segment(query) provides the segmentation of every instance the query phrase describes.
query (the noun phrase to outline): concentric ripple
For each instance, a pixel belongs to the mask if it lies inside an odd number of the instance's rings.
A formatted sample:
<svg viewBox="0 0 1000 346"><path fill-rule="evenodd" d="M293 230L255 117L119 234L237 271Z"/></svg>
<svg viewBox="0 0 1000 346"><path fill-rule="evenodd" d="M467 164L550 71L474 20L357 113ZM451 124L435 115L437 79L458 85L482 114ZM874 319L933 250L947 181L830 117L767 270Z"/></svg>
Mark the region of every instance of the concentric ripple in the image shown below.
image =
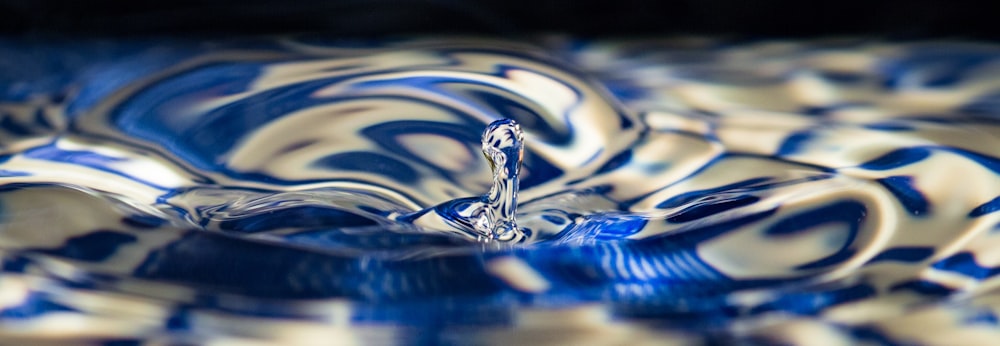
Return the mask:
<svg viewBox="0 0 1000 346"><path fill-rule="evenodd" d="M531 42L453 38L392 41L366 46L291 37L217 42L42 42L0 41L0 179L0 339L28 341L46 339L188 343L239 342L307 343L322 340L361 344L718 343L809 344L987 344L999 338L997 293L1000 268L1000 46L958 42L899 43L838 40L806 42L731 42L702 39L583 41L552 37Z"/></svg>

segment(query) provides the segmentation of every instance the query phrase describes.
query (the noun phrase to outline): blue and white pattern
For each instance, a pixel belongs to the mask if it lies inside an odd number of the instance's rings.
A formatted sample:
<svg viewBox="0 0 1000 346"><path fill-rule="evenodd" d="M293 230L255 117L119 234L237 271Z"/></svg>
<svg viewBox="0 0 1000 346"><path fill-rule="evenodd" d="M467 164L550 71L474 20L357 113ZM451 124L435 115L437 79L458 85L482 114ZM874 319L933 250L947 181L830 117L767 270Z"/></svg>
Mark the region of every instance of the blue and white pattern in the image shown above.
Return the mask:
<svg viewBox="0 0 1000 346"><path fill-rule="evenodd" d="M553 37L527 42L456 38L391 41L364 45L293 36L279 39L190 42L0 42L0 217L0 342L83 341L132 343L473 344L852 344L990 345L1000 337L1000 81L1000 46L965 42L893 43L858 40L733 42L700 39L584 41ZM488 123L509 118L521 126L505 142L481 141ZM491 157L498 175L481 151L492 146L506 151Z"/></svg>

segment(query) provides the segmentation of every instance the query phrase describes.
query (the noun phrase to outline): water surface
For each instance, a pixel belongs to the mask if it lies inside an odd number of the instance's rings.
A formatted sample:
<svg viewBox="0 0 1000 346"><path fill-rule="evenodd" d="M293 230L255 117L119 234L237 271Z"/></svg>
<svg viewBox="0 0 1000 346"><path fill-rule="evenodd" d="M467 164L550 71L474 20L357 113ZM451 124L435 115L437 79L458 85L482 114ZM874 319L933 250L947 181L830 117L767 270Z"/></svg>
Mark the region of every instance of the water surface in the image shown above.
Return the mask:
<svg viewBox="0 0 1000 346"><path fill-rule="evenodd" d="M0 170L0 338L110 341L407 344L634 344L776 343L785 344L987 344L1000 338L995 288L1000 266L1000 46L963 42L874 42L858 40L795 42L687 39L588 41L554 37L520 41L463 38L339 41L303 36L219 41L3 41L0 50ZM517 132L490 132L488 125L517 122Z"/></svg>

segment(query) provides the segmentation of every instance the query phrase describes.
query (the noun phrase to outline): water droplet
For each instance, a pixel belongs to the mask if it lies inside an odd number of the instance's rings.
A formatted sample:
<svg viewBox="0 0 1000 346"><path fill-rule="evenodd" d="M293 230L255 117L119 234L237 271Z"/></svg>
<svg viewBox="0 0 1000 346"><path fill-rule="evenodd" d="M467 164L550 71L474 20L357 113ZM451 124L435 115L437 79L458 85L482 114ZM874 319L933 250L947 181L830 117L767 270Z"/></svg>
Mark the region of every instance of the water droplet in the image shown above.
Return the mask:
<svg viewBox="0 0 1000 346"><path fill-rule="evenodd" d="M492 185L488 193L482 197L483 210L475 224L476 231L486 240L509 241L520 238L522 234L516 223L516 213L519 178L523 155L523 132L515 121L508 119L502 119L492 122L484 131L482 137L482 151L491 165L493 173L493 180Z"/></svg>

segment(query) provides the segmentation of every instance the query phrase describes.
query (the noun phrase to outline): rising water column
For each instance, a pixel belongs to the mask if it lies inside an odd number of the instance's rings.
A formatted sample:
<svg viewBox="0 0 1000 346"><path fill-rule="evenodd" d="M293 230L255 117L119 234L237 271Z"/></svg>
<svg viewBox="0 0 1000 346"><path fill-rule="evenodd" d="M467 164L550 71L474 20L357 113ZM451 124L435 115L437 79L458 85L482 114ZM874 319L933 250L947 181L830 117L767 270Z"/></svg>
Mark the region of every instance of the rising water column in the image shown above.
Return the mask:
<svg viewBox="0 0 1000 346"><path fill-rule="evenodd" d="M487 126L482 135L482 151L491 165L493 173L493 183L488 193L483 196L484 210L475 224L476 231L488 240L494 240L507 241L520 238L522 234L516 224L515 214L516 210L520 170L523 156L523 134L518 124L510 119L502 119L493 122Z"/></svg>

